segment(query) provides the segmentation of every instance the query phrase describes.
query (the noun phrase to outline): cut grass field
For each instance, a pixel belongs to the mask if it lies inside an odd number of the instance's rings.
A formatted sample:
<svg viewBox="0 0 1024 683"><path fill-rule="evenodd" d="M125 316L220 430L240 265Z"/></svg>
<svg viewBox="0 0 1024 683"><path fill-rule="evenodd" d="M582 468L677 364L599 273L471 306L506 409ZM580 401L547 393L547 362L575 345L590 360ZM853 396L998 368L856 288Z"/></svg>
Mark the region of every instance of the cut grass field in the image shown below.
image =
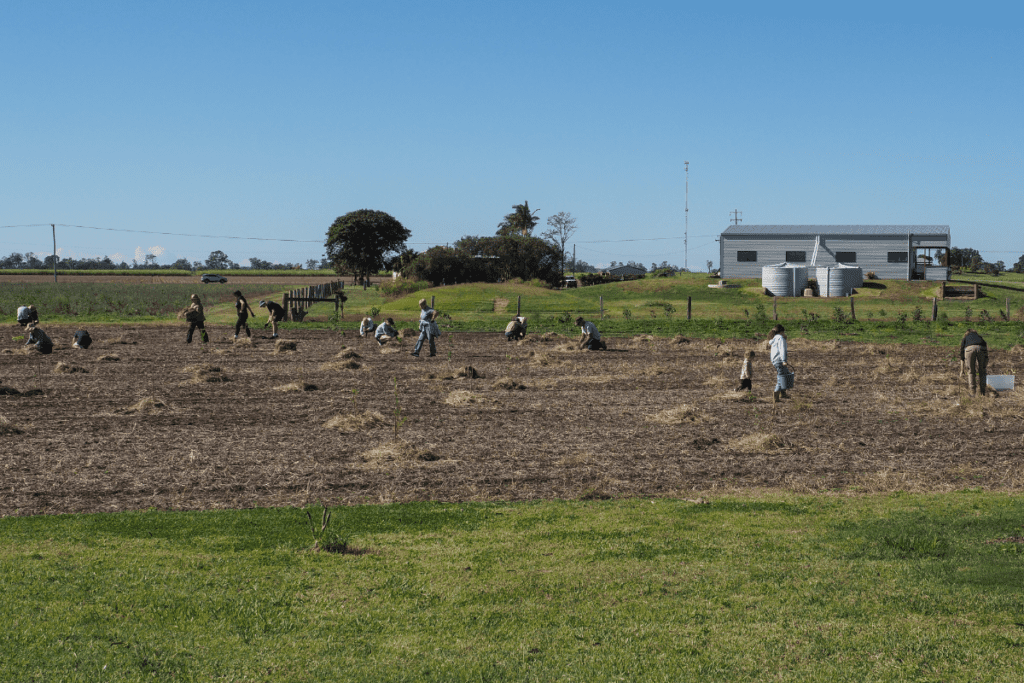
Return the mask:
<svg viewBox="0 0 1024 683"><path fill-rule="evenodd" d="M316 553L305 513L296 508L190 513L152 512L1 519L0 524L0 621L0 668L4 680L129 681L133 680L560 681L763 681L1019 681L1024 632L1022 498L963 490L956 494L855 497L802 497L782 494L686 500L648 499L446 505L431 503L338 508L322 543L338 543L333 531L367 554Z"/></svg>

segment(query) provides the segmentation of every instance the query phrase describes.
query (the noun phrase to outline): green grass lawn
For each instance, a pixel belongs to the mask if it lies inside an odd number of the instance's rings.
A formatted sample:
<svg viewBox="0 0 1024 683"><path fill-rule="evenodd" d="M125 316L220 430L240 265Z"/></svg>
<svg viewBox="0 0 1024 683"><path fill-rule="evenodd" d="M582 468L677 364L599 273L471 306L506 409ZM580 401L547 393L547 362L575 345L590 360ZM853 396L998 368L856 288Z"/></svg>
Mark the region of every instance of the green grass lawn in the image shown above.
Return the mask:
<svg viewBox="0 0 1024 683"><path fill-rule="evenodd" d="M762 681L1020 681L1024 654L1024 498L1002 494L965 491L947 495L721 497L705 503L672 499L478 504L397 504L336 509L332 527L372 553L359 556L312 552L306 516L297 508L189 513L153 512L2 519L0 523L0 621L0 679L83 681L183 680L392 681Z"/></svg>

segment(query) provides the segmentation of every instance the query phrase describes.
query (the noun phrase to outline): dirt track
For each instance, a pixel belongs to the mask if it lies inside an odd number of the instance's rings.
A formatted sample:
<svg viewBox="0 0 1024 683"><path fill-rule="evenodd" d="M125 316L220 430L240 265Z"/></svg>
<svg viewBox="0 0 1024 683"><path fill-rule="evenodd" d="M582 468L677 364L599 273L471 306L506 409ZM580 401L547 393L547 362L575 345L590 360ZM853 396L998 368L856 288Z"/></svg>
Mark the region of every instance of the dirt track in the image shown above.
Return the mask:
<svg viewBox="0 0 1024 683"><path fill-rule="evenodd" d="M142 508L181 509L347 503L431 499L448 501L627 495L698 495L707 491L763 487L799 490L948 490L972 486L1008 490L1022 489L1022 391L976 401L964 396L956 381L953 349L790 341L791 359L798 372L793 398L774 410L771 402L772 370L763 351L755 360L754 401L736 395L742 351L756 343L611 339L609 353L567 351L556 341L507 344L499 334L460 334L441 340L438 357L411 359L407 342L382 354L374 342L327 331L290 332L298 351L274 354L272 340L259 338L253 348L233 345L228 328L215 328L211 345L183 344L183 327L93 328L97 343L87 352L69 349L70 327L46 327L59 346L51 356L22 355L14 325L0 342L0 385L30 393L0 397L0 511L0 515L124 510ZM1023 357L1018 351L993 354L991 373L1014 374ZM346 434L324 425L335 416L345 423L369 422ZM482 379L445 379L468 364L486 376ZM274 389L295 382L315 385L317 390L289 392ZM58 361L82 367L87 373L55 374ZM146 397L165 404L136 412L125 412ZM361 358L336 358L344 343ZM194 373L193 366L217 366L221 372ZM400 411L399 442L394 442L395 408ZM357 370L325 363L359 362Z"/></svg>

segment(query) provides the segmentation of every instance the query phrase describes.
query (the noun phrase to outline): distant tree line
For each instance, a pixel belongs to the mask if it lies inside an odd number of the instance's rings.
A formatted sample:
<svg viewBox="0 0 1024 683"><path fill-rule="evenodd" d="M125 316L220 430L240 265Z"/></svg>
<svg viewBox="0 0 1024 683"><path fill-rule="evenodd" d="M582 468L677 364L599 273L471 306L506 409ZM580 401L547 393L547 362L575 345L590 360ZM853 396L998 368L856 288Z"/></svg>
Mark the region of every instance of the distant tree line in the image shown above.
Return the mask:
<svg viewBox="0 0 1024 683"><path fill-rule="evenodd" d="M56 266L60 270L161 270L226 270L241 269L264 270L291 270L303 268L302 263L277 263L253 257L249 257L249 266L244 267L233 261L222 251L212 251L205 261L193 261L181 258L169 264L157 264L155 255L147 253L141 263L134 259L131 263L125 261L115 262L109 256L79 259L58 257ZM54 265L54 255L48 255L41 259L31 252L23 254L15 252L8 256L0 259L0 269L52 269ZM331 263L325 259L308 259L304 265L307 270L331 269Z"/></svg>
<svg viewBox="0 0 1024 683"><path fill-rule="evenodd" d="M977 249L953 247L949 250L948 259L944 256L940 258L941 265L973 272L981 272L996 275L1007 270L1006 264L1001 260L993 262L985 262ZM1023 254L1009 270L1016 273L1024 273L1024 256Z"/></svg>

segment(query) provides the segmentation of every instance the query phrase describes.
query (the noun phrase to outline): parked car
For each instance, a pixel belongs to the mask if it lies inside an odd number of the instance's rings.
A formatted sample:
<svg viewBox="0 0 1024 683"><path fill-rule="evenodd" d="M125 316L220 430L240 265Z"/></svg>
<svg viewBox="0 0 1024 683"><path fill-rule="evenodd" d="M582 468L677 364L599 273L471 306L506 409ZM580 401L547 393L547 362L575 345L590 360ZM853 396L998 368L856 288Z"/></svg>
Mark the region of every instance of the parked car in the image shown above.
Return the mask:
<svg viewBox="0 0 1024 683"><path fill-rule="evenodd" d="M200 279L202 283L227 283L227 279L225 277L213 274L202 274Z"/></svg>
<svg viewBox="0 0 1024 683"><path fill-rule="evenodd" d="M562 288L574 288L578 287L578 283L575 277L564 277L562 284Z"/></svg>

